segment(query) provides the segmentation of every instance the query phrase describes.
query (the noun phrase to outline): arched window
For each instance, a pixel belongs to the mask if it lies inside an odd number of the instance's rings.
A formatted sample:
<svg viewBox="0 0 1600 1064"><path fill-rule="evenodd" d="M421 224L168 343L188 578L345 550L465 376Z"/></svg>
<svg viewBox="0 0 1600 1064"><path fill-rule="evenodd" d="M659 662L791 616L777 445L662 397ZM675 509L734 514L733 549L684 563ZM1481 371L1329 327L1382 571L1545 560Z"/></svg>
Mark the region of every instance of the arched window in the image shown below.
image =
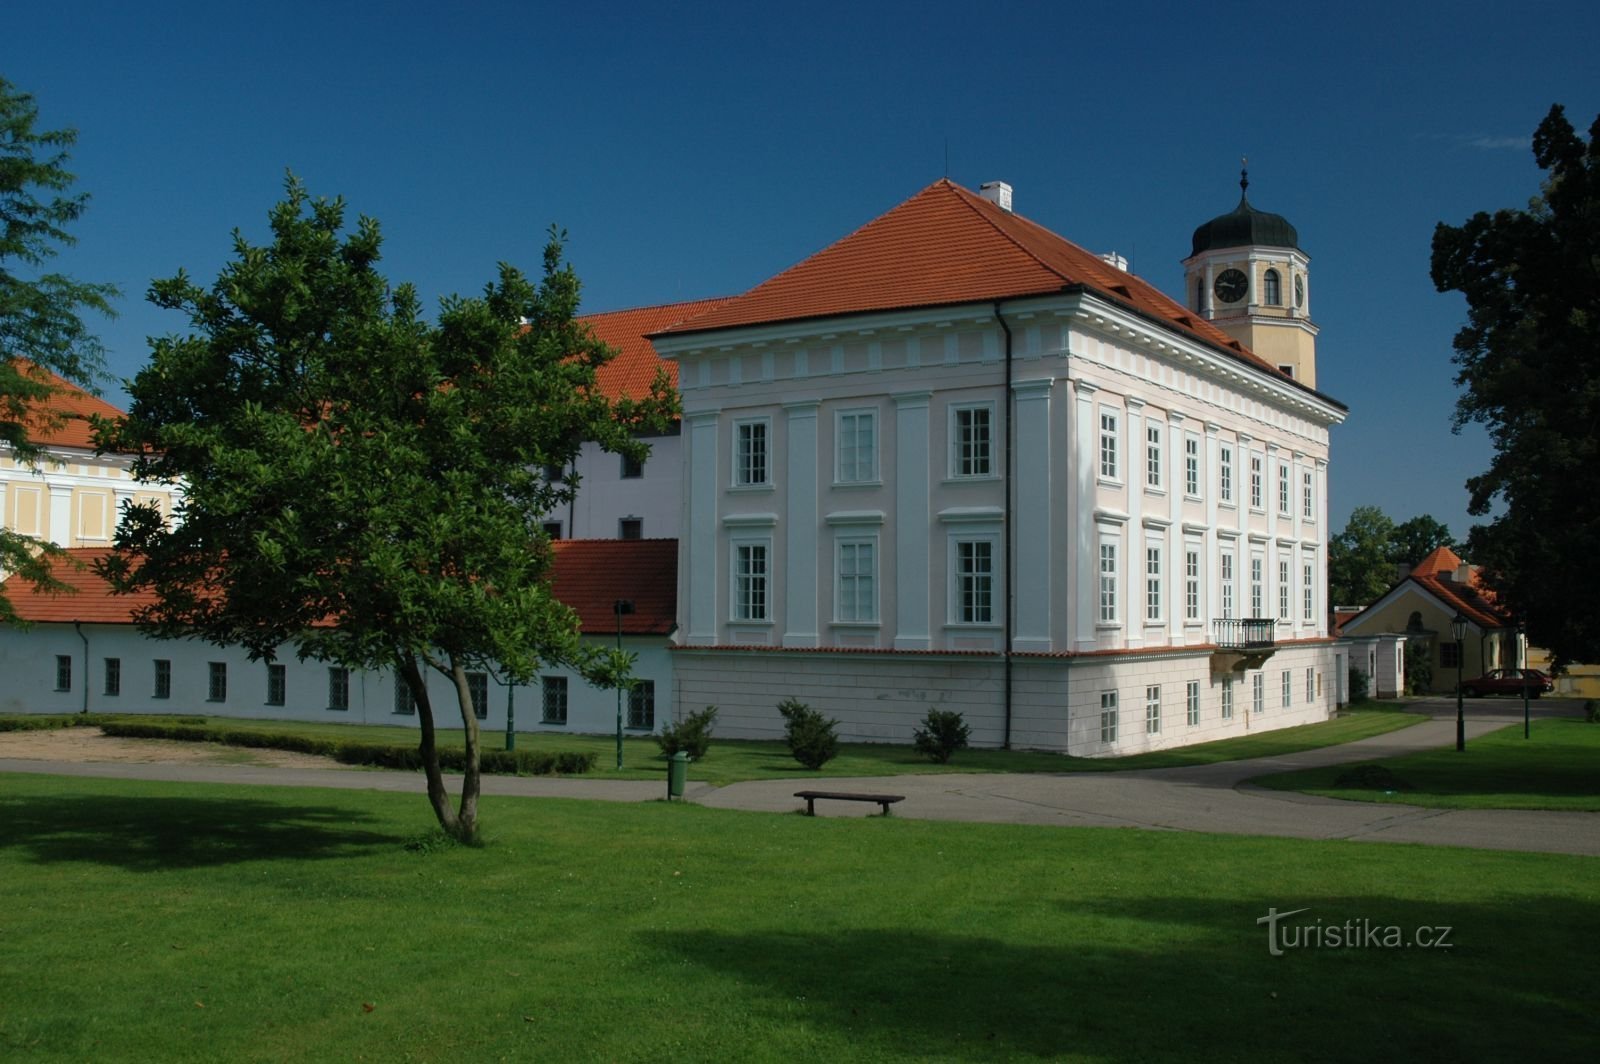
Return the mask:
<svg viewBox="0 0 1600 1064"><path fill-rule="evenodd" d="M1263 277L1264 297L1264 304L1272 306L1278 306L1282 304L1280 273L1274 269L1267 269Z"/></svg>
<svg viewBox="0 0 1600 1064"><path fill-rule="evenodd" d="M1197 279L1195 293L1195 305L1194 309L1198 312L1203 312L1205 308L1204 304L1205 282L1203 277Z"/></svg>
<svg viewBox="0 0 1600 1064"><path fill-rule="evenodd" d="M1406 630L1409 632L1418 632L1422 631L1422 619L1420 611L1413 611L1409 617Z"/></svg>

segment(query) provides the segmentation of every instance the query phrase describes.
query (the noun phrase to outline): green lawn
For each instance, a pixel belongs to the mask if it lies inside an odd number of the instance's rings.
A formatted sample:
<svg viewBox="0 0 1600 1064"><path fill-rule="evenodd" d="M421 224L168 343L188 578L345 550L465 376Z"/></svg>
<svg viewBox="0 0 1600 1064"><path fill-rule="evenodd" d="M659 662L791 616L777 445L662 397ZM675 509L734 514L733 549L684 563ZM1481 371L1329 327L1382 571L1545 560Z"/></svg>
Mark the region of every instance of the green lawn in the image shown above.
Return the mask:
<svg viewBox="0 0 1600 1064"><path fill-rule="evenodd" d="M0 776L0 987L0 1057L12 1060L1016 1060L1338 1060L1587 1059L1595 1045L1592 944L1600 939L1600 867L1590 858L1355 843L724 812L693 806L485 798L486 848L404 848L431 825L426 803L417 795ZM1449 927L1450 949L1319 948L1269 956L1263 914L1306 907L1294 926Z"/></svg>
<svg viewBox="0 0 1600 1064"><path fill-rule="evenodd" d="M1250 782L1263 786L1351 800L1400 803L1429 807L1600 810L1600 726L1566 718L1533 721L1529 738L1524 740L1522 724L1514 725L1469 741L1464 753L1448 748L1370 763L1388 772L1368 775L1369 787L1335 781L1359 767L1348 765L1263 776Z"/></svg>
<svg viewBox="0 0 1600 1064"><path fill-rule="evenodd" d="M936 765L905 745L841 743L839 756L813 775L819 778L957 772L1093 772L1185 766L1278 755L1348 742L1420 723L1424 717L1399 712L1395 704L1370 703L1368 708L1349 712L1333 720L1166 751L1115 758L1080 758L1036 751L977 749L959 752L948 765ZM748 780L813 776L777 741L714 740L707 758L690 766L689 780L719 785ZM518 750L585 751L599 755L593 779L656 779L664 777L666 763L652 738L624 736L624 769L617 771L614 736L518 733ZM198 719L230 730L302 735L367 742L415 745L416 728L335 723L252 720L210 717ZM461 746L464 733L456 729L439 731L440 744ZM488 750L504 747L504 732L484 732L483 743ZM176 717L129 717L120 719L171 723Z"/></svg>

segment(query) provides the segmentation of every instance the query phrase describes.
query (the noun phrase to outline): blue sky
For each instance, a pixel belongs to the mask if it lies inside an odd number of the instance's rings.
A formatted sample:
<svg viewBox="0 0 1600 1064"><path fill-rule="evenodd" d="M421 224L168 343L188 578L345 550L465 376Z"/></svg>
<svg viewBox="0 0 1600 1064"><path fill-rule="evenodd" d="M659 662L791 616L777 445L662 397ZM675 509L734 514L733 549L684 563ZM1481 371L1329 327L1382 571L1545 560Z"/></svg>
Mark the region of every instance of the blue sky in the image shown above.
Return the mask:
<svg viewBox="0 0 1600 1064"><path fill-rule="evenodd" d="M142 301L150 280L183 269L207 284L227 258L234 227L259 240L287 169L383 223L389 276L414 282L426 297L480 290L502 260L536 271L547 226L564 226L590 311L738 293L822 247L946 174L962 185L1010 181L1017 211L1092 250L1128 254L1136 272L1177 296L1193 227L1237 204L1239 156L1250 156L1252 204L1289 217L1311 257L1320 388L1352 408L1334 440L1331 492L1336 529L1355 505L1376 504L1398 520L1429 512L1463 536L1469 523L1464 482L1491 453L1480 429L1453 436L1450 340L1465 315L1460 296L1436 294L1428 278L1429 239L1437 221L1460 222L1477 210L1524 205L1539 185L1527 138L1555 101L1581 131L1600 113L1600 8L1591 3L1305 4L1162 4L858 3L754 4L85 3L60 2L11 9L0 45L0 74L37 97L44 126L79 129L72 167L94 201L61 265L79 277L121 285L120 317L100 327L116 377L132 376L146 360L146 337L181 329L183 321Z"/></svg>

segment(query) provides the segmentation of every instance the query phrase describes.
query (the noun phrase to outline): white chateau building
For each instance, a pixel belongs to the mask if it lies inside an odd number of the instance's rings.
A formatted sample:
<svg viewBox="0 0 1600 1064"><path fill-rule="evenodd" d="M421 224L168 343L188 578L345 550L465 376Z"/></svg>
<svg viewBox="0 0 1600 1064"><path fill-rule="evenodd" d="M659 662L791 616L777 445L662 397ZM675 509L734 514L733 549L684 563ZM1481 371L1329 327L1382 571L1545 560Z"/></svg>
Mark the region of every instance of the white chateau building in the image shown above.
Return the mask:
<svg viewBox="0 0 1600 1064"><path fill-rule="evenodd" d="M545 524L553 539L648 541L566 548L558 555L557 592L580 611L589 638L606 638L613 598L652 602L626 633L653 685L627 717L644 730L708 704L720 706L720 736L779 736L778 701L795 696L838 720L842 739L907 742L929 707L961 710L978 742L1098 756L1174 746L1326 719L1338 700L1340 664L1326 622L1328 437L1346 408L1315 390L1315 327L1309 319L1309 261L1288 221L1241 203L1195 231L1182 305L1127 271L1120 257L1093 255L1012 211L1010 186L992 182L976 194L942 179L824 250L739 296L587 316L595 333L620 351L599 382L609 394L641 396L662 369L683 397L682 432L651 438L652 456L636 467L591 445L559 477L580 477L576 501ZM302 664L217 696L218 654L137 649L123 609L84 617L36 603L38 630L0 649L0 661L41 670L20 710L68 710L90 702L67 678L81 652L83 682L95 673L94 707L352 719L406 716L390 682ZM110 533L92 515L141 490L85 456L71 485L6 486L7 523L73 546L102 546ZM614 696L565 695L569 679L552 675L519 695L518 730L608 730ZM145 656L206 687L208 705L177 705L159 684L129 699L111 684ZM101 624L96 653L68 623ZM489 728L504 724L500 695L480 709Z"/></svg>
<svg viewBox="0 0 1600 1064"><path fill-rule="evenodd" d="M1246 204L1197 230L1186 283L1200 306L1186 309L1137 277L1012 212L1008 185L986 185L979 196L943 179L799 265L652 338L656 351L676 363L683 404L683 499L675 685L679 710L717 703L725 733L776 734L775 702L791 694L838 718L844 738L904 741L929 707L962 710L978 741L1100 755L1171 746L1327 718L1335 702L1335 652L1326 627L1325 559L1329 430L1346 408L1315 391L1314 330L1307 317L1307 261L1288 222Z"/></svg>

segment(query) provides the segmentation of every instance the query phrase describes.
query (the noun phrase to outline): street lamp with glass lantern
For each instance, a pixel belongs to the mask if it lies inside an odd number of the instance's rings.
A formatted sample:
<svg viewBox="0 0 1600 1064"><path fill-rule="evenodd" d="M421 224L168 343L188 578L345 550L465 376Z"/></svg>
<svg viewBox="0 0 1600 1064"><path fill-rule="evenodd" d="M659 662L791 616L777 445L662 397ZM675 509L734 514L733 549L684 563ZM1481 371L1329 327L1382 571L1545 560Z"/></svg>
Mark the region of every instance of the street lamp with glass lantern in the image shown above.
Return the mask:
<svg viewBox="0 0 1600 1064"><path fill-rule="evenodd" d="M1463 644L1468 624L1467 618L1459 611L1452 621L1451 628L1455 641L1458 666L1456 748L1458 752L1465 750L1464 722L1464 706L1462 688L1464 663Z"/></svg>

